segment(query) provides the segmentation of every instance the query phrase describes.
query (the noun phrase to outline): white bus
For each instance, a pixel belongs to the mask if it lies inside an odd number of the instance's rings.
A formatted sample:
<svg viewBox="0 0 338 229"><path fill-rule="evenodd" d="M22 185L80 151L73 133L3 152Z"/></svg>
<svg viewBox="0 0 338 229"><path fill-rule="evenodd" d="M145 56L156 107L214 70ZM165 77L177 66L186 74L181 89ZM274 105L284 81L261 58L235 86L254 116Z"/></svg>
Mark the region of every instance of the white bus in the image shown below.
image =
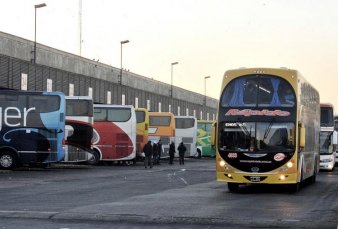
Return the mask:
<svg viewBox="0 0 338 229"><path fill-rule="evenodd" d="M337 132L335 131L334 124L334 113L333 106L332 104L324 103L326 104L322 103L320 105L321 114L320 133L320 169L323 170L328 170L333 171L335 168L336 151L337 139Z"/></svg>
<svg viewBox="0 0 338 229"><path fill-rule="evenodd" d="M175 116L175 144L177 147L182 140L187 149L186 154L185 152L185 157L196 157L198 156L196 144L197 136L197 119L193 116Z"/></svg>
<svg viewBox="0 0 338 229"><path fill-rule="evenodd" d="M334 116L334 120L335 130L338 134L338 116ZM338 164L338 147L336 147L336 154L335 163Z"/></svg>
<svg viewBox="0 0 338 229"><path fill-rule="evenodd" d="M66 122L65 131L66 129L65 138L65 156L63 162L84 162L90 160L92 157L92 153L93 145L92 147L93 133L93 102L91 97L87 96L66 96Z"/></svg>

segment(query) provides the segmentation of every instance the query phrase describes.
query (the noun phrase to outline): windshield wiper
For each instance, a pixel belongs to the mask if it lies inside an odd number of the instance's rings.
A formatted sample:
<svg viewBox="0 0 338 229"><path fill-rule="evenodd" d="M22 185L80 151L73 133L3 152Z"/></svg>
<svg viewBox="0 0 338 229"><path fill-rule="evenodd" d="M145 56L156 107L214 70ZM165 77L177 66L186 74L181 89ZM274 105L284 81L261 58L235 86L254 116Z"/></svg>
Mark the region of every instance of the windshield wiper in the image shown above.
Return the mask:
<svg viewBox="0 0 338 229"><path fill-rule="evenodd" d="M274 121L275 121L275 117L274 119L273 117L269 124L266 130L265 131L263 138L263 140L265 140L270 132L272 126Z"/></svg>
<svg viewBox="0 0 338 229"><path fill-rule="evenodd" d="M251 136L251 129L250 127L250 132L248 131L246 126L242 123L242 124L238 122L235 123L242 129L246 136Z"/></svg>

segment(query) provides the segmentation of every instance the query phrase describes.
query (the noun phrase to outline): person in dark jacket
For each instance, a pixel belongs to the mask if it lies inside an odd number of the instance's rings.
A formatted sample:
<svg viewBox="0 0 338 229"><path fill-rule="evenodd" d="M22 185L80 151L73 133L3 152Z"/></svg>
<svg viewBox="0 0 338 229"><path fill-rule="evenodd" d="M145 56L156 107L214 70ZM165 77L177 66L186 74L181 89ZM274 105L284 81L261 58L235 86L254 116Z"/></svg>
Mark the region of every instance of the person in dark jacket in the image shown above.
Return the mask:
<svg viewBox="0 0 338 229"><path fill-rule="evenodd" d="M169 150L169 158L170 156L169 160L169 164L173 164L173 162L175 154L175 145L173 141L170 143Z"/></svg>
<svg viewBox="0 0 338 229"><path fill-rule="evenodd" d="M157 144L157 151L156 160L156 164L160 165L160 161L162 152L162 144L161 139L160 139Z"/></svg>
<svg viewBox="0 0 338 229"><path fill-rule="evenodd" d="M180 165L183 164L184 166L184 156L187 149L186 148L182 141L179 145L178 147L179 155L179 161Z"/></svg>
<svg viewBox="0 0 338 229"><path fill-rule="evenodd" d="M151 141L148 141L146 145L144 146L143 151L145 155L144 162L145 168L147 168L147 166L150 166L151 169L153 165L152 161L153 151L153 146L151 145Z"/></svg>
<svg viewBox="0 0 338 229"><path fill-rule="evenodd" d="M153 143L153 149L152 147L153 151L153 156L152 160L153 158L153 163L154 165L158 163L157 162L158 150L157 149L158 147L155 141Z"/></svg>

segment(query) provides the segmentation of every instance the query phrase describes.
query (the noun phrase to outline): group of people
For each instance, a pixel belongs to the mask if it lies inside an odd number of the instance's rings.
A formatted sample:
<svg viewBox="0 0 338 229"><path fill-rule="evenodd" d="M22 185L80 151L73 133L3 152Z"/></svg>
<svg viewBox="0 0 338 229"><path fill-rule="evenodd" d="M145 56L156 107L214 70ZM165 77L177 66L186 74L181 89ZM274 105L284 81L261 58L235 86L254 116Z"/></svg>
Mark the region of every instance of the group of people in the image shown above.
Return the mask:
<svg viewBox="0 0 338 229"><path fill-rule="evenodd" d="M153 143L150 141L144 146L143 151L145 155L144 164L145 168L149 167L152 168L154 163L155 164L160 164L161 155L163 151L162 143L160 139L157 143ZM178 147L177 149L179 153L179 161L180 165L184 164L184 159L185 153L187 149L184 144L185 143L181 142ZM169 164L173 164L174 159L175 155L175 145L173 141L172 141L169 146Z"/></svg>
<svg viewBox="0 0 338 229"><path fill-rule="evenodd" d="M149 140L147 144L144 145L143 151L145 155L144 164L146 169L149 166L151 169L153 166L153 164L160 164L160 160L163 149L161 140L158 141L158 143L153 143Z"/></svg>

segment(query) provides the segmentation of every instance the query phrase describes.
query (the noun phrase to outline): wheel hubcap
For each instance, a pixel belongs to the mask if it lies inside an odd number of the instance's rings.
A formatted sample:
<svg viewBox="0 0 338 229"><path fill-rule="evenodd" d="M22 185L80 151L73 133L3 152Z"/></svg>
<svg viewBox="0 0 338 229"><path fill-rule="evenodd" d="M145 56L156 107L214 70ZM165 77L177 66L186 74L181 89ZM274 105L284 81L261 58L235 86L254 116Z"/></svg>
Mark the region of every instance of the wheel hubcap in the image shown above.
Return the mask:
<svg viewBox="0 0 338 229"><path fill-rule="evenodd" d="M0 162L1 166L7 168L11 166L13 162L12 157L8 155L3 155L2 157L1 155Z"/></svg>

